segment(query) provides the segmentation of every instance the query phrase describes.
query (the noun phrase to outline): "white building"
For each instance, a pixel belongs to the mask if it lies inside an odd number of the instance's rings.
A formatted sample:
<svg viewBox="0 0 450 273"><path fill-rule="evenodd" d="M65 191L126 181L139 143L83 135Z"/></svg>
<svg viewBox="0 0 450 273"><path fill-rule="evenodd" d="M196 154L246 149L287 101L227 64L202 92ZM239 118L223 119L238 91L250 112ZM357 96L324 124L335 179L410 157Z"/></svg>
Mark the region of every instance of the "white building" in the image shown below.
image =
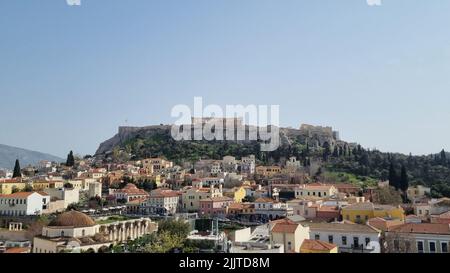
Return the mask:
<svg viewBox="0 0 450 273"><path fill-rule="evenodd" d="M73 189L61 188L57 189L49 188L50 189L45 189L44 191L53 198L60 199L58 200L63 200L64 204L64 208L66 208L70 205L79 202L79 190L77 189Z"/></svg>
<svg viewBox="0 0 450 273"><path fill-rule="evenodd" d="M310 197L315 197L326 198L334 196L338 194L338 192L337 188L332 185L312 184L314 185L302 185L295 189L295 198Z"/></svg>
<svg viewBox="0 0 450 273"><path fill-rule="evenodd" d="M156 190L150 194L149 199L141 204L141 208L145 214L149 214L156 213L158 214L163 213L176 214L179 204L180 195L176 192L171 190Z"/></svg>
<svg viewBox="0 0 450 273"><path fill-rule="evenodd" d="M102 197L102 183L98 182L91 182L93 183L89 183L89 189L88 194L89 198Z"/></svg>
<svg viewBox="0 0 450 273"><path fill-rule="evenodd" d="M267 220L272 220L286 217L294 215L293 214L293 209L289 207L285 204L274 200L270 198L259 198L254 202L255 206L255 214L262 218L266 219Z"/></svg>
<svg viewBox="0 0 450 273"><path fill-rule="evenodd" d="M5 216L18 216L41 215L45 209L46 210L50 202L50 196L43 193L33 192L20 192L7 195L0 195L0 215Z"/></svg>
<svg viewBox="0 0 450 273"><path fill-rule="evenodd" d="M224 184L224 180L223 178L215 177L209 177L205 178L201 178L202 186L206 187L222 185Z"/></svg>
<svg viewBox="0 0 450 273"><path fill-rule="evenodd" d="M381 251L380 239L381 233L380 231L368 225L357 224L341 222L329 223L322 222L318 223L310 222L301 222L302 225L310 227L310 239L322 241L337 245L339 247L339 251L345 253L380 253Z"/></svg>

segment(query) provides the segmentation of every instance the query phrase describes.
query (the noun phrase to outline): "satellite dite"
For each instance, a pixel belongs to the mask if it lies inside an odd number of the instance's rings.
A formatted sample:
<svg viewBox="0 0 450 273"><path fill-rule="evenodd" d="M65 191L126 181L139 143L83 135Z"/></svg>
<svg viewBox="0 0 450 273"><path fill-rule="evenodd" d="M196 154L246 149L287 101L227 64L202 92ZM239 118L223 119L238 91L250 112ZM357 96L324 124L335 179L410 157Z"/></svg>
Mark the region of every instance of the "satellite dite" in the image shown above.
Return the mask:
<svg viewBox="0 0 450 273"><path fill-rule="evenodd" d="M81 4L81 0L66 0L67 5L72 6L80 6Z"/></svg>

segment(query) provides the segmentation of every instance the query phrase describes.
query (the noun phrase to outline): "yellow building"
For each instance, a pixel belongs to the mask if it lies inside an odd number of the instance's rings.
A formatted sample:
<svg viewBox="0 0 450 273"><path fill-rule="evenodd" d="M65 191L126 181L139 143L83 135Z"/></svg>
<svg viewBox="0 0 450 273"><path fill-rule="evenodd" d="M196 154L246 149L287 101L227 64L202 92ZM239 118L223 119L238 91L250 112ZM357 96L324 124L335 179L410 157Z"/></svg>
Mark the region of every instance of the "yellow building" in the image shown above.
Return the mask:
<svg viewBox="0 0 450 273"><path fill-rule="evenodd" d="M46 189L52 188L53 189L59 189L64 187L64 181L54 180L56 181L48 181L42 180L44 181L35 181L32 183L33 189L33 190L38 191L43 191Z"/></svg>
<svg viewBox="0 0 450 273"><path fill-rule="evenodd" d="M300 253L304 253L323 254L327 254L338 253L338 246L333 244L317 240L314 240L306 239L301 246L300 251Z"/></svg>
<svg viewBox="0 0 450 273"><path fill-rule="evenodd" d="M378 217L383 218L389 218L394 219L405 220L405 214L403 208L389 205L382 205L374 204L370 202L363 203L358 203L347 206L343 208L341 212L343 220L347 220L352 222L357 223L365 224L369 219Z"/></svg>
<svg viewBox="0 0 450 273"><path fill-rule="evenodd" d="M282 173L281 172L281 167L277 166L257 166L255 170L256 174L262 176L271 176Z"/></svg>
<svg viewBox="0 0 450 273"><path fill-rule="evenodd" d="M246 192L245 188L241 186L242 187L237 187L230 189L224 189L223 191L223 195L228 197L233 198L236 203L241 203L246 196Z"/></svg>
<svg viewBox="0 0 450 273"><path fill-rule="evenodd" d="M27 184L27 183L20 181L22 180L10 179L4 179L0 180L0 194L2 194L7 195L12 194L13 190L15 189L19 191L23 191L25 188Z"/></svg>
<svg viewBox="0 0 450 273"><path fill-rule="evenodd" d="M200 208L200 201L210 198L223 197L223 192L221 187L215 188L212 186L208 188L199 187L201 188L190 187L183 190L182 195L182 209L187 212L197 212Z"/></svg>

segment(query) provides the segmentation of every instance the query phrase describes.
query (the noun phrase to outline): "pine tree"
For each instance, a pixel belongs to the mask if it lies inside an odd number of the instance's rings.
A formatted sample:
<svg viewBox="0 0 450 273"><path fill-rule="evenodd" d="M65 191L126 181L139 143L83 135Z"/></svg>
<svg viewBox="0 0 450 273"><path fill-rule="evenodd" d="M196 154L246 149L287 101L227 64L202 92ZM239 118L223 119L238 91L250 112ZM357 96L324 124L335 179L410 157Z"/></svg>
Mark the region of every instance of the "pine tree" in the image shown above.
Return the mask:
<svg viewBox="0 0 450 273"><path fill-rule="evenodd" d="M393 187L397 190L399 189L398 176L393 162L391 162L389 172L389 185Z"/></svg>
<svg viewBox="0 0 450 273"><path fill-rule="evenodd" d="M15 162L15 164L13 174L13 178L18 178L22 177L20 164L18 158Z"/></svg>
<svg viewBox="0 0 450 273"><path fill-rule="evenodd" d="M73 151L70 151L70 152L67 157L66 166L71 167L73 167L75 165L75 161L73 153Z"/></svg>

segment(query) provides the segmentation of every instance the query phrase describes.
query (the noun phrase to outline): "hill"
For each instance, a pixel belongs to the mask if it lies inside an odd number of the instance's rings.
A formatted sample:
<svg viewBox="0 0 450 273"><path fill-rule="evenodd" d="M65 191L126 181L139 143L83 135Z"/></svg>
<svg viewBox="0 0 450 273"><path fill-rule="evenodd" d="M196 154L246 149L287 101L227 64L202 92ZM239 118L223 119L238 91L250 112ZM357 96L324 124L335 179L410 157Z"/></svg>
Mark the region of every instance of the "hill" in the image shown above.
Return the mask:
<svg viewBox="0 0 450 273"><path fill-rule="evenodd" d="M398 177L400 176L402 167L406 167L409 185L420 184L430 186L434 197L450 196L450 156L444 152L422 156L416 156L390 153L366 149L360 145L339 140L337 132L332 131L331 127L309 126L303 126L299 129L287 128L280 128L280 136L281 144L280 148L272 152L262 152L259 148L259 141L176 141L171 137L169 125L138 127L120 127L117 135L101 144L96 154L97 157L102 157L106 160L117 160L138 159L163 156L179 164L185 161L193 162L199 159L220 159L228 154L239 158L253 153L261 164L276 164L292 156L297 157L306 168L310 162L320 162L321 167L315 177L319 180L330 180L357 183L366 186L372 185L378 181L385 181L389 179L389 172L391 163Z"/></svg>
<svg viewBox="0 0 450 273"><path fill-rule="evenodd" d="M38 162L42 160L54 161L59 162L63 162L64 160L56 156L39 152L24 149L0 144L0 168L13 169L14 165L16 159L19 159L21 166L24 167L30 164L33 165L37 165Z"/></svg>

